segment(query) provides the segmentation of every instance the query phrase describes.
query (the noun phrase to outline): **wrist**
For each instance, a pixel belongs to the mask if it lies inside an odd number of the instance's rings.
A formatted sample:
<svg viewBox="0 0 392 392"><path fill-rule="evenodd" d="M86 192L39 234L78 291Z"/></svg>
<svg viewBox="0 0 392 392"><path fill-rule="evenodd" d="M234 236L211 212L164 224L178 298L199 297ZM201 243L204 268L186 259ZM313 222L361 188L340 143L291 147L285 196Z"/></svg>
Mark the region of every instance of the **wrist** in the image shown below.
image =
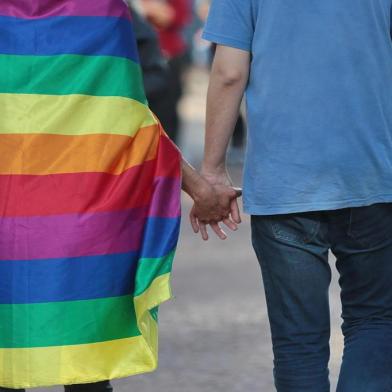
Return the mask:
<svg viewBox="0 0 392 392"><path fill-rule="evenodd" d="M203 200L207 197L205 196L211 195L211 191L213 187L206 179L200 176L196 179L193 188L192 186L192 191L191 196L193 200L197 202Z"/></svg>
<svg viewBox="0 0 392 392"><path fill-rule="evenodd" d="M216 164L211 163L207 161L203 161L201 168L201 171L202 175L216 175L220 176L226 174L227 174L227 172L226 163L224 162Z"/></svg>
<svg viewBox="0 0 392 392"><path fill-rule="evenodd" d="M194 200L199 200L203 199L206 194L211 190L211 186L208 181L199 174L192 168L191 168L189 164L183 163L183 168L182 189Z"/></svg>

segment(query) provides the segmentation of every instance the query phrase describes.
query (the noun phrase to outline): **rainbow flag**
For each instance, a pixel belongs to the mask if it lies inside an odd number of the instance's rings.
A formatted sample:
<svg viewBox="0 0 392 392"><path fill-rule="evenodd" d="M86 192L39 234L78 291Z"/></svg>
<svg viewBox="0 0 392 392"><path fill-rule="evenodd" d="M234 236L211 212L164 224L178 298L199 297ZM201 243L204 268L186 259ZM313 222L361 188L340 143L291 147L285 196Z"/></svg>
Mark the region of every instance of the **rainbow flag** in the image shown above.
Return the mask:
<svg viewBox="0 0 392 392"><path fill-rule="evenodd" d="M147 106L131 18L123 0L0 0L0 387L17 388L95 382L151 371L157 367L157 306L170 297L170 272L179 232L180 214L180 176L179 153L161 129L159 124Z"/></svg>

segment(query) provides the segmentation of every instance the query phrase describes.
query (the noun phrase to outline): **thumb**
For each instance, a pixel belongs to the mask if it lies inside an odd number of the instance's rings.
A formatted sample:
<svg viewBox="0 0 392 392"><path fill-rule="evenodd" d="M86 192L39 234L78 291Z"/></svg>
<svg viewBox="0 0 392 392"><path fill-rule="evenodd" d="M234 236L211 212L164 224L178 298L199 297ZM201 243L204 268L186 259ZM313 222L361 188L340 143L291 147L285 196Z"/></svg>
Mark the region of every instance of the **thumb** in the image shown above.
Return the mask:
<svg viewBox="0 0 392 392"><path fill-rule="evenodd" d="M233 198L238 198L242 196L242 192L243 193L241 188L233 187L232 190L233 190L232 195L233 193Z"/></svg>

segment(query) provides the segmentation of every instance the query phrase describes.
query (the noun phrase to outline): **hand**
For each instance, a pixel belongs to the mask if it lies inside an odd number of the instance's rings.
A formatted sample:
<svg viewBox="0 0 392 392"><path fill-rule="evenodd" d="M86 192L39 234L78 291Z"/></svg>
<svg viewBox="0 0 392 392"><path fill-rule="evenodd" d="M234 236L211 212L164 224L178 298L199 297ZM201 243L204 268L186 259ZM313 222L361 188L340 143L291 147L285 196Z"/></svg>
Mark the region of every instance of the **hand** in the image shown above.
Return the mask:
<svg viewBox="0 0 392 392"><path fill-rule="evenodd" d="M218 236L222 239L226 239L226 235L220 227L218 222L222 222L232 230L237 230L237 225L241 222L236 198L240 197L242 193L240 189L236 189L229 185L225 185L230 182L220 183L217 180L214 185L202 176L182 157L181 167L182 173L182 189L194 200L195 204L190 214L191 225L196 233L201 232L203 239L208 240L208 235L206 227L209 224Z"/></svg>
<svg viewBox="0 0 392 392"><path fill-rule="evenodd" d="M238 229L239 220L235 221L231 218L234 205L237 206L236 199L241 196L242 192L241 190L225 186L218 185L216 186L211 186L209 192L205 192L203 198L196 198L195 203L190 213L190 219L192 227L195 233L201 233L203 239L207 241L209 238L207 228L208 224L220 239L225 240L227 236L218 223L223 222L230 230L235 231Z"/></svg>
<svg viewBox="0 0 392 392"><path fill-rule="evenodd" d="M238 197L242 196L242 190L238 188L233 188L232 181L225 167L216 169L208 169L204 166L201 171L202 177L210 184L216 187L224 186L225 187L229 187L237 191L237 197L231 200L230 209L230 214L232 218L235 223L240 224L241 222L241 218L237 200Z"/></svg>
<svg viewBox="0 0 392 392"><path fill-rule="evenodd" d="M201 192L194 197L195 204L190 214L191 224L195 233L201 233L203 239L208 240L207 224L210 225L213 231L223 240L227 238L227 236L218 223L223 222L231 231L236 231L241 221L237 200L242 194L241 190L232 187L230 179L226 172L224 176L213 176L209 173L203 172L204 180L207 186L201 188Z"/></svg>

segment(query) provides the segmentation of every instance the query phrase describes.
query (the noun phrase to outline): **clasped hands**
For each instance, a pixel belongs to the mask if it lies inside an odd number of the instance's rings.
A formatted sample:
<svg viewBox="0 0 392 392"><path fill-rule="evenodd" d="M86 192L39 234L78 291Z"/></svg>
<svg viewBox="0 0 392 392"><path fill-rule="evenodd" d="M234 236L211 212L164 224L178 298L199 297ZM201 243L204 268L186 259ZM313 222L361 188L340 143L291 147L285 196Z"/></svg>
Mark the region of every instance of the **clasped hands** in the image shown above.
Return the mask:
<svg viewBox="0 0 392 392"><path fill-rule="evenodd" d="M201 177L199 182L197 192L193 194L194 205L190 213L190 222L195 233L199 233L206 242L209 238L207 227L210 226L213 231L220 239L224 240L228 237L220 225L223 224L229 229L233 231L237 230L238 226L241 222L241 218L237 199L242 195L241 189L233 187L230 178L225 170L220 173L216 172L215 173L201 172Z"/></svg>

